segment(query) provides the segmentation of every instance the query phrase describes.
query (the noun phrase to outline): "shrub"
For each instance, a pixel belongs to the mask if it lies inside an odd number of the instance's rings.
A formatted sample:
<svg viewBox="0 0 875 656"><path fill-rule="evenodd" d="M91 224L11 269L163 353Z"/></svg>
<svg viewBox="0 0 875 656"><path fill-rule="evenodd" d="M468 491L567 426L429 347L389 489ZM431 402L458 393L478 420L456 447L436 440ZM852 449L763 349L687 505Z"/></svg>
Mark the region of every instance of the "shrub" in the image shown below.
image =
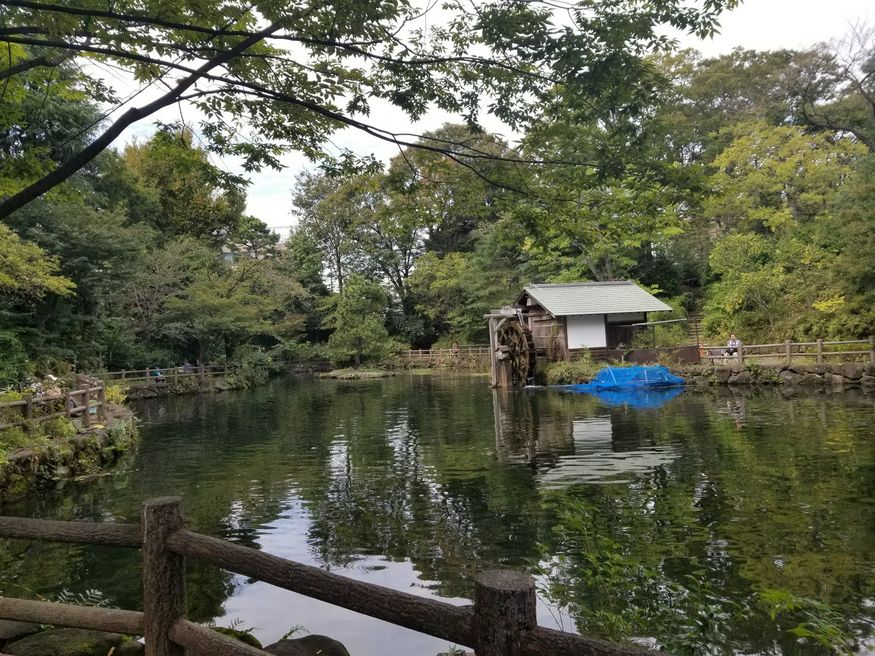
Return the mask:
<svg viewBox="0 0 875 656"><path fill-rule="evenodd" d="M126 401L127 395L127 389L120 385L110 385L105 388L105 398L106 402L116 405L122 405Z"/></svg>
<svg viewBox="0 0 875 656"><path fill-rule="evenodd" d="M588 382L602 367L594 363L590 353L587 349L582 349L576 359L569 362L549 362L544 369L544 376L546 384L575 384Z"/></svg>
<svg viewBox="0 0 875 656"><path fill-rule="evenodd" d="M17 427L0 430L0 461L5 462L7 453L28 445L31 441L30 437L23 428Z"/></svg>
<svg viewBox="0 0 875 656"><path fill-rule="evenodd" d="M48 438L55 440L68 439L76 435L77 431L74 425L68 418L61 417L47 420L39 424L39 433Z"/></svg>
<svg viewBox="0 0 875 656"><path fill-rule="evenodd" d="M32 367L21 342L14 333L7 331L0 331L0 352L2 356L0 360L0 385L11 385L18 384L30 374Z"/></svg>
<svg viewBox="0 0 875 656"><path fill-rule="evenodd" d="M10 408L0 408L0 423L9 423L14 422L20 419L22 415L21 408L19 407L12 407ZM8 390L0 393L0 403L16 401L20 400L23 395L16 391Z"/></svg>
<svg viewBox="0 0 875 656"><path fill-rule="evenodd" d="M271 353L274 359L288 364L311 363L328 363L330 358L328 352L327 345L323 344L315 344L307 342L300 342L288 341L275 346Z"/></svg>
<svg viewBox="0 0 875 656"><path fill-rule="evenodd" d="M262 384L268 380L271 368L271 356L260 347L253 345L244 345L237 348L234 352L231 363L233 371L240 381L247 386Z"/></svg>
<svg viewBox="0 0 875 656"><path fill-rule="evenodd" d="M113 452L118 453L127 449L135 439L137 434L135 421L117 421L110 426L107 431L109 439L108 448Z"/></svg>

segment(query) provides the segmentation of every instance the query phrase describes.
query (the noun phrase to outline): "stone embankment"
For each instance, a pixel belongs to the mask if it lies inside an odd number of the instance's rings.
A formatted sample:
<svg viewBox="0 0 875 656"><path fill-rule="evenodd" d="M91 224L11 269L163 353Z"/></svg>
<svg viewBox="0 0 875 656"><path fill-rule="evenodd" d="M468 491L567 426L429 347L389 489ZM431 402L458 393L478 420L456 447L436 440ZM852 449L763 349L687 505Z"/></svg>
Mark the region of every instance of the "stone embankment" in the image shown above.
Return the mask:
<svg viewBox="0 0 875 656"><path fill-rule="evenodd" d="M683 377L689 384L702 386L715 385L780 385L813 389L827 388L838 389L853 387L861 387L865 389L875 389L875 364L852 363L838 364L808 364L760 365L752 363L743 365L737 364L717 366L695 365L672 368L674 372Z"/></svg>
<svg viewBox="0 0 875 656"><path fill-rule="evenodd" d="M365 380L398 376L397 372L388 370L354 369L343 369L339 370L333 370L315 374L316 378L347 380Z"/></svg>
<svg viewBox="0 0 875 656"><path fill-rule="evenodd" d="M143 643L130 636L82 629L44 627L37 624L4 620L0 620L0 651L11 656L107 656L142 656L145 652ZM277 656L350 656L342 643L323 635L310 635L295 639L283 639L264 648L250 633L218 628L213 629Z"/></svg>
<svg viewBox="0 0 875 656"><path fill-rule="evenodd" d="M247 384L240 378L230 377L222 377L210 378L200 381L192 378L180 380L175 384L171 381L159 383L137 383L127 386L127 400L144 399L187 394L214 393L246 388ZM112 384L118 385L120 381L112 381Z"/></svg>
<svg viewBox="0 0 875 656"><path fill-rule="evenodd" d="M69 434L34 439L32 444L8 453L0 465L0 496L7 498L21 495L33 486L49 484L64 480L98 474L104 466L112 463L133 444L136 436L136 428L133 414L127 407L106 404L104 424L96 424L85 428L68 421Z"/></svg>

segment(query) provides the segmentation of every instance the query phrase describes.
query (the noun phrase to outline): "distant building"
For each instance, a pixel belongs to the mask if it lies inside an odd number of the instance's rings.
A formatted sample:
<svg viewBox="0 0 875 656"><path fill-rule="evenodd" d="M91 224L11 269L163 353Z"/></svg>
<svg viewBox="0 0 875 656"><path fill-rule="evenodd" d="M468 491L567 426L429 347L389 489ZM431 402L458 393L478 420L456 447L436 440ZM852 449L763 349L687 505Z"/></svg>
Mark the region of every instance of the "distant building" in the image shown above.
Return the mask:
<svg viewBox="0 0 875 656"><path fill-rule="evenodd" d="M584 348L592 349L613 348L631 345L632 324L647 322L647 312L671 311L672 308L634 283L627 281L587 282L552 284L534 284L526 287L516 302L531 333L536 351L546 352L555 346L572 351Z"/></svg>
<svg viewBox="0 0 875 656"><path fill-rule="evenodd" d="M534 284L525 287L515 304L488 313L490 342L492 357L492 384L501 387L523 384L530 380L537 359L570 360L582 349L588 349L595 359L604 359L610 350L631 346L634 325L647 323L647 312L671 311L673 309L631 281Z"/></svg>
<svg viewBox="0 0 875 656"><path fill-rule="evenodd" d="M224 245L221 249L221 257L223 261L232 265L246 259L258 259L260 260L273 258L285 251L286 247L285 243L280 242L275 244L271 244L264 246L257 250L251 245L246 244L230 245Z"/></svg>

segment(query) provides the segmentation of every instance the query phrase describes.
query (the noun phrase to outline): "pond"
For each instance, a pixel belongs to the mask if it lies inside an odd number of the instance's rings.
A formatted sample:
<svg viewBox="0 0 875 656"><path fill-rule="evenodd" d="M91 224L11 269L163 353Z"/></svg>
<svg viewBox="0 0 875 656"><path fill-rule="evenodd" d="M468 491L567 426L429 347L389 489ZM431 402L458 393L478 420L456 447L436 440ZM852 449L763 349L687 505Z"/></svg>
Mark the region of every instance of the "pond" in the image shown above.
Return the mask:
<svg viewBox="0 0 875 656"><path fill-rule="evenodd" d="M135 406L142 423L140 445L109 473L2 505L2 513L65 519L137 521L142 499L171 494L183 496L185 514L193 529L392 588L466 604L476 572L495 567L523 569L538 575L541 624L665 646L674 653L823 654L834 648L861 653L875 648L875 555L875 399L858 392L785 398L777 390L689 392L640 406L551 390L492 391L483 377L412 376L359 382L283 379L250 391L152 400ZM353 656L433 655L448 648L446 643L208 567L189 566L189 613L195 619L250 628L265 644L298 627L337 638L348 645ZM68 598L95 590L112 606L137 609L141 604L138 552L120 549L5 541L0 546L0 593L10 596Z"/></svg>

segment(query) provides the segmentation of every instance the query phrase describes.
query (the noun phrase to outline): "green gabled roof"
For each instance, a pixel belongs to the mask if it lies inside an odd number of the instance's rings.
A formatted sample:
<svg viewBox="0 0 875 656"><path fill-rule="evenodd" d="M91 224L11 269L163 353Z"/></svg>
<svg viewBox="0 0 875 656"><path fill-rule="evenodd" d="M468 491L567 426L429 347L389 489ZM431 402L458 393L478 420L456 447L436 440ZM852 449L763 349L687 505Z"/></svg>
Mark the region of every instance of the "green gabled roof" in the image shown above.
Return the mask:
<svg viewBox="0 0 875 656"><path fill-rule="evenodd" d="M522 301L526 295L530 296L551 314L557 316L666 311L673 309L634 283L627 281L612 281L610 282L590 282L547 284L533 284L526 287L518 302Z"/></svg>

